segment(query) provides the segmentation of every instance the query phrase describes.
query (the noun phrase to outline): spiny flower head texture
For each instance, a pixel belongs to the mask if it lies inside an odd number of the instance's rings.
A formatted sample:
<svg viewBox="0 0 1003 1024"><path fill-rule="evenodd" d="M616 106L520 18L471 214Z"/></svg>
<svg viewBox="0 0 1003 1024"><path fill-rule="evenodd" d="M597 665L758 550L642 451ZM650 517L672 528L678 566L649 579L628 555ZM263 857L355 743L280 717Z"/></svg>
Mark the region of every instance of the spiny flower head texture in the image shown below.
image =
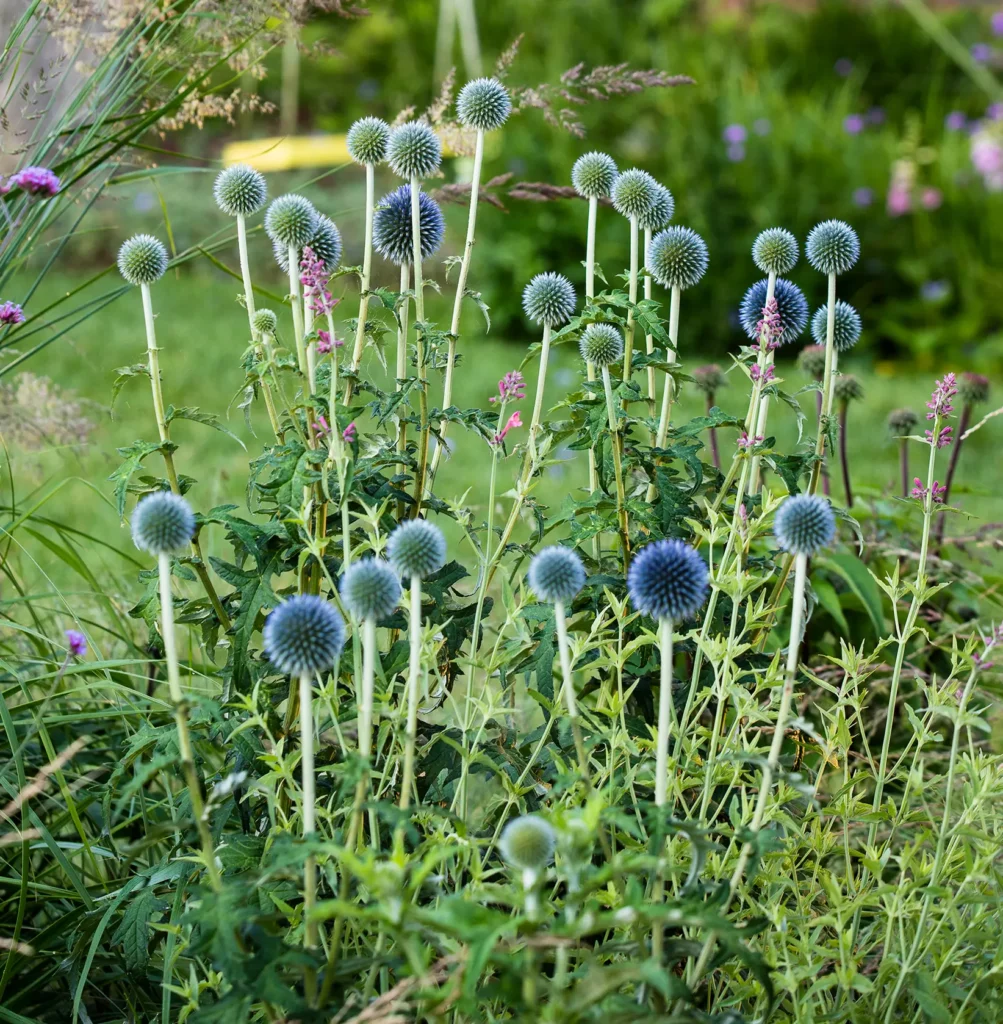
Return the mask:
<svg viewBox="0 0 1003 1024"><path fill-rule="evenodd" d="M600 323L589 324L581 335L579 346L581 355L584 360L599 368L606 367L618 362L624 355L624 340L620 330L610 324Z"/></svg>
<svg viewBox="0 0 1003 1024"><path fill-rule="evenodd" d="M499 852L509 867L536 872L545 869L553 859L556 843L556 833L547 821L536 815L524 815L510 821L504 829L499 841Z"/></svg>
<svg viewBox="0 0 1003 1024"><path fill-rule="evenodd" d="M764 273L773 273L778 276L788 273L797 263L799 248L795 236L788 230L781 228L769 228L760 233L755 240L752 251L753 259L757 267Z"/></svg>
<svg viewBox="0 0 1003 1024"><path fill-rule="evenodd" d="M273 200L266 211L265 220L265 230L273 242L286 248L300 249L309 243L317 229L318 215L312 203L303 196L296 194L287 194Z"/></svg>
<svg viewBox="0 0 1003 1024"><path fill-rule="evenodd" d="M829 501L820 495L798 494L787 498L780 506L775 516L774 529L775 536L782 549L793 554L811 556L832 544L836 531L836 521Z"/></svg>
<svg viewBox="0 0 1003 1024"><path fill-rule="evenodd" d="M413 263L413 237L411 211L411 184L404 184L381 199L374 214L373 243L377 253L398 266ZM444 217L436 201L424 191L419 191L419 222L422 260L431 257L439 248L442 242L445 228Z"/></svg>
<svg viewBox="0 0 1003 1024"><path fill-rule="evenodd" d="M862 399L864 393L862 385L856 376L851 374L845 374L837 377L833 385L835 399L843 404Z"/></svg>
<svg viewBox="0 0 1003 1024"><path fill-rule="evenodd" d="M646 255L646 268L662 287L686 289L696 284L706 272L709 260L707 246L701 237L689 227L672 226L657 233L651 242Z"/></svg>
<svg viewBox="0 0 1003 1024"><path fill-rule="evenodd" d="M726 377L719 364L709 364L694 368L692 374L694 385L701 391L708 395L712 395L726 385Z"/></svg>
<svg viewBox="0 0 1003 1024"><path fill-rule="evenodd" d="M988 378L980 374L970 372L962 373L958 386L960 396L965 404L981 404L987 402L989 397L990 383Z"/></svg>
<svg viewBox="0 0 1003 1024"><path fill-rule="evenodd" d="M274 334L277 328L278 321L275 312L266 308L256 310L252 320L253 326L256 331L269 334Z"/></svg>
<svg viewBox="0 0 1003 1024"><path fill-rule="evenodd" d="M168 264L168 254L166 248L160 240L150 234L138 234L124 242L118 253L117 263L121 276L130 284L135 286L152 284L165 274Z"/></svg>
<svg viewBox="0 0 1003 1024"><path fill-rule="evenodd" d="M889 432L894 436L900 437L910 435L918 423L918 416L913 410L906 408L901 408L892 411L889 415L887 421Z"/></svg>
<svg viewBox="0 0 1003 1024"><path fill-rule="evenodd" d="M315 228L308 241L297 249L309 247L321 264L321 269L329 273L333 272L340 264L343 251L342 240L339 230L333 221L325 215L316 212ZM276 261L284 272L288 272L288 246L273 238L273 253Z"/></svg>
<svg viewBox="0 0 1003 1024"><path fill-rule="evenodd" d="M667 619L679 620L694 616L706 599L708 588L708 574L706 566L699 554L693 547L677 539L662 539L648 544L639 551L628 572L627 585L631 602L637 610L657 620Z"/></svg>
<svg viewBox="0 0 1003 1024"><path fill-rule="evenodd" d="M780 321L778 327L771 331L773 344L782 345L795 341L803 332L808 322L808 303L800 288L784 278L776 278L774 296ZM769 279L761 279L748 289L740 305L739 314L741 325L750 339L759 341L760 324L765 306Z"/></svg>
<svg viewBox="0 0 1003 1024"><path fill-rule="evenodd" d="M833 342L837 351L844 352L853 347L860 338L862 326L861 318L854 307L842 300L837 300L834 305L834 319ZM818 308L812 316L811 327L812 336L818 345L825 346L827 339L827 306L823 305Z"/></svg>
<svg viewBox="0 0 1003 1024"><path fill-rule="evenodd" d="M532 559L528 572L528 583L540 601L568 603L579 593L585 582L585 570L580 558L572 549L559 545L542 548Z"/></svg>
<svg viewBox="0 0 1003 1024"><path fill-rule="evenodd" d="M339 590L345 605L353 616L359 619L369 618L379 621L391 615L399 602L401 589L397 575L385 560L371 557L352 563L343 575Z"/></svg>
<svg viewBox="0 0 1003 1024"><path fill-rule="evenodd" d="M574 312L576 303L575 291L570 281L560 273L547 272L536 275L525 287L523 294L523 308L528 318L535 322L551 327L558 327L567 322Z"/></svg>
<svg viewBox="0 0 1003 1024"><path fill-rule="evenodd" d="M391 130L390 126L378 117L368 116L355 121L351 126L347 134L347 148L352 159L362 165L375 165L380 163L386 158Z"/></svg>
<svg viewBox="0 0 1003 1024"><path fill-rule="evenodd" d="M252 214L262 207L266 201L267 189L265 178L260 172L246 165L240 164L223 169L216 177L213 192L216 203L220 210L230 216L247 215Z"/></svg>
<svg viewBox="0 0 1003 1024"><path fill-rule="evenodd" d="M139 501L131 517L131 529L133 541L137 548L157 555L168 554L181 550L190 542L195 530L195 518L191 508L185 499L169 491L159 491L150 494Z"/></svg>
<svg viewBox="0 0 1003 1024"><path fill-rule="evenodd" d="M658 184L648 172L635 168L620 173L614 181L611 193L614 207L618 213L626 217L641 217L648 213L655 201Z"/></svg>
<svg viewBox="0 0 1003 1024"><path fill-rule="evenodd" d="M860 248L858 236L852 227L840 220L829 220L817 224L809 233L806 244L806 256L810 264L818 271L825 274L844 274L853 267L859 258Z"/></svg>
<svg viewBox="0 0 1003 1024"><path fill-rule="evenodd" d="M584 198L591 199L603 198L609 196L618 173L616 165L612 158L604 153L593 151L580 156L574 163L571 176L573 186L578 194Z"/></svg>
<svg viewBox="0 0 1003 1024"><path fill-rule="evenodd" d="M824 346L818 345L809 345L802 349L798 357L798 367L807 375L820 380L825 373L826 355Z"/></svg>
<svg viewBox="0 0 1003 1024"><path fill-rule="evenodd" d="M392 171L400 177L407 179L414 177L421 179L428 177L438 169L441 159L441 145L437 135L427 124L419 121L410 121L392 130L389 141L387 158Z"/></svg>
<svg viewBox="0 0 1003 1024"><path fill-rule="evenodd" d="M639 227L645 230L656 231L665 227L672 219L675 211L674 198L668 188L656 182L654 198L647 211L639 215Z"/></svg>
<svg viewBox="0 0 1003 1024"><path fill-rule="evenodd" d="M314 674L328 670L337 662L345 643L345 626L342 617L332 604L316 595L305 594L294 596L283 602L267 616L263 632L264 647L270 661L281 672L288 675Z"/></svg>
<svg viewBox="0 0 1003 1024"><path fill-rule="evenodd" d="M508 92L501 82L493 78L479 78L465 83L457 98L457 112L459 121L465 126L483 131L493 131L503 125L511 113L512 105Z"/></svg>
<svg viewBox="0 0 1003 1024"><path fill-rule="evenodd" d="M420 580L432 576L442 568L446 559L446 542L441 530L427 520L411 519L400 524L390 535L387 546L388 559L395 572L406 579L417 576Z"/></svg>

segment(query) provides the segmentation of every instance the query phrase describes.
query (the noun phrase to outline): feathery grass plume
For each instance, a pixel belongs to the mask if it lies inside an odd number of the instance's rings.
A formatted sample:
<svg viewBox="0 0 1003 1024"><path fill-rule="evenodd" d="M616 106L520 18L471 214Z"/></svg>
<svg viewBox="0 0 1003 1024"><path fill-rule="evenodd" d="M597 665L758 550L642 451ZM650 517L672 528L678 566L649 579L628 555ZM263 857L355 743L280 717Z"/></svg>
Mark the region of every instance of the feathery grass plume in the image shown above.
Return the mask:
<svg viewBox="0 0 1003 1024"><path fill-rule="evenodd" d="M780 277L790 272L797 263L799 252L797 240L791 232L785 229L777 227L763 230L754 241L752 252L754 263L764 273Z"/></svg>
<svg viewBox="0 0 1003 1024"><path fill-rule="evenodd" d="M308 372L306 348L304 341L304 325L299 276L300 253L303 247L309 244L317 229L318 215L311 202L304 197L296 194L287 194L273 200L268 206L265 217L265 230L274 245L286 248L286 269L288 274L294 329L294 337L300 371L305 378Z"/></svg>
<svg viewBox="0 0 1003 1024"><path fill-rule="evenodd" d="M808 322L808 303L801 289L784 278L775 278L773 297L777 305L777 313L780 319L779 330L772 332L772 343L778 347L793 343L804 331ZM762 279L748 288L739 306L739 319L743 329L750 340L761 342L763 311L768 301L769 279Z"/></svg>
<svg viewBox="0 0 1003 1024"><path fill-rule="evenodd" d="M645 213L640 216L639 225L643 232L643 253L647 253L654 232L666 227L675 213L674 197L667 188L656 182L655 199ZM654 366L648 365L647 370L648 398L649 416L654 419L656 412L656 375ZM646 273L644 277L643 288L644 300L651 300L653 296L653 280L651 275ZM650 333L645 336L645 353L650 357L654 355L654 337ZM675 354L670 348L666 355L668 363L675 361ZM656 440L657 427L651 433L652 444Z"/></svg>
<svg viewBox="0 0 1003 1024"><path fill-rule="evenodd" d="M692 372L695 387L706 395L706 409L708 416L714 407L717 392L726 385L726 377L718 364L708 364L695 368ZM719 448L716 427L711 426L708 431L713 464L716 469L720 470L721 466Z"/></svg>
<svg viewBox="0 0 1003 1024"><path fill-rule="evenodd" d="M946 473L943 494L943 504L950 504L950 494L965 435L970 425L975 406L989 401L990 383L988 378L978 373L966 372L961 375L957 382L959 396L962 402L962 410ZM938 544L942 543L946 525L946 513L940 513L936 530L936 539Z"/></svg>
<svg viewBox="0 0 1003 1024"><path fill-rule="evenodd" d="M852 375L840 375L834 383L834 392L835 400L839 403L840 449L840 458L847 509L853 506L853 499L849 466L847 444L847 426L849 403L859 400L863 397L863 389L856 377Z"/></svg>
<svg viewBox="0 0 1003 1024"><path fill-rule="evenodd" d="M213 193L219 210L232 217L248 216L256 212L264 205L267 195L267 188L264 176L256 170L244 164L237 164L222 170L215 179Z"/></svg>

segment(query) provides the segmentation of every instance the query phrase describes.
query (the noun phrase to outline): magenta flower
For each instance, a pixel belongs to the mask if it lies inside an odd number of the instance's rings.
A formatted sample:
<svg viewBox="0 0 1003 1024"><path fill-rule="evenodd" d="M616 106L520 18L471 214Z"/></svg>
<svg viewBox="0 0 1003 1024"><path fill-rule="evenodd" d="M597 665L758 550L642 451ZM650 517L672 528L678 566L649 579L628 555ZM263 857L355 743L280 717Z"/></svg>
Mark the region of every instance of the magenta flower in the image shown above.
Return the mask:
<svg viewBox="0 0 1003 1024"><path fill-rule="evenodd" d="M750 438L746 431L743 430L737 442L739 448L747 450L761 443L766 439L763 435L757 435Z"/></svg>
<svg viewBox="0 0 1003 1024"><path fill-rule="evenodd" d="M500 445L509 431L523 426L519 410L512 414L501 432L496 434L493 440L494 445Z"/></svg>
<svg viewBox="0 0 1003 1024"><path fill-rule="evenodd" d="M68 645L68 655L75 657L82 657L86 655L87 651L87 643L85 635L79 631L70 629L65 632Z"/></svg>
<svg viewBox="0 0 1003 1024"><path fill-rule="evenodd" d="M26 318L22 308L19 304L9 301L0 304L0 324L7 325L16 325L24 322Z"/></svg>
<svg viewBox="0 0 1003 1024"><path fill-rule="evenodd" d="M922 190L920 201L924 209L929 210L936 210L942 203L943 199L943 195L940 189L933 187L927 187Z"/></svg>
<svg viewBox="0 0 1003 1024"><path fill-rule="evenodd" d="M498 396L492 397L488 400L492 403L523 399L525 395L525 381L520 371L514 370L505 373L498 383Z"/></svg>
<svg viewBox="0 0 1003 1024"><path fill-rule="evenodd" d="M344 429L342 436L344 441L349 444L354 443L357 439L357 429L354 421Z"/></svg>
<svg viewBox="0 0 1003 1024"><path fill-rule="evenodd" d="M846 117L843 122L843 129L847 134L856 135L863 131L865 124L864 117L858 114L851 114Z"/></svg>
<svg viewBox="0 0 1003 1024"><path fill-rule="evenodd" d="M946 373L942 380L937 381L931 395L931 399L927 404L928 411L927 420L933 420L938 417L945 417L953 412L953 406L950 401L958 392L955 373Z"/></svg>
<svg viewBox="0 0 1003 1024"><path fill-rule="evenodd" d="M330 431L330 427L324 415L318 414L316 421L313 422L312 426L318 435L327 435Z"/></svg>
<svg viewBox="0 0 1003 1024"><path fill-rule="evenodd" d="M914 478L914 485L910 493L912 497L924 501L929 493L919 478ZM934 481L932 491L932 501L935 503L943 503L946 491L946 487L941 485L936 481Z"/></svg>
<svg viewBox="0 0 1003 1024"><path fill-rule="evenodd" d="M763 384L768 384L774 381L774 367L771 365L767 366L763 372L758 365L753 365L750 371L750 375L753 382L759 382L761 375Z"/></svg>
<svg viewBox="0 0 1003 1024"><path fill-rule="evenodd" d="M60 190L60 180L50 169L33 166L22 169L8 180L5 191L9 191L13 187L19 187L24 191L32 195L39 195L47 197L55 196Z"/></svg>
<svg viewBox="0 0 1003 1024"><path fill-rule="evenodd" d="M335 335L332 342L332 337L330 332L318 328L317 333L318 339L316 348L318 353L323 354L329 353L334 349L342 348L344 344L344 340Z"/></svg>
<svg viewBox="0 0 1003 1024"><path fill-rule="evenodd" d="M765 331L768 350L775 350L779 345L784 329L780 316L777 302L774 297L763 307L762 318L756 324L757 337L762 338ZM758 367L756 367L756 374L751 378L755 381L758 377ZM755 344L754 349L759 347Z"/></svg>
<svg viewBox="0 0 1003 1024"><path fill-rule="evenodd" d="M300 279L304 292L310 303L310 307L316 316L324 316L332 312L337 303L333 299L328 288L329 276L325 270L323 261L316 255L310 246L304 246L300 263Z"/></svg>
<svg viewBox="0 0 1003 1024"><path fill-rule="evenodd" d="M912 207L912 199L910 191L901 184L892 184L888 191L886 201L886 207L890 216L899 216L911 211Z"/></svg>
<svg viewBox="0 0 1003 1024"><path fill-rule="evenodd" d="M936 443L937 449L941 449L950 445L953 440L952 434L953 428L949 426L941 429L935 439L932 431L927 430L925 433L927 442L932 445Z"/></svg>

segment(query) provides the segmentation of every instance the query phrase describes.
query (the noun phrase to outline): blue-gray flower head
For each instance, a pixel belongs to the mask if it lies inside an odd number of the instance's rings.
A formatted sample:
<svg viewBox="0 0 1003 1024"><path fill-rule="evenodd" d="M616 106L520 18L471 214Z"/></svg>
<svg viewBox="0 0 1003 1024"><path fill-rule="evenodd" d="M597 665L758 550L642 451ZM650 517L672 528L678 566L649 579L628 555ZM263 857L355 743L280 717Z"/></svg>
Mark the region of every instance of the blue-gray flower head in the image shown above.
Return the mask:
<svg viewBox="0 0 1003 1024"><path fill-rule="evenodd" d="M612 158L604 153L593 151L580 156L574 163L571 176L573 186L578 194L584 198L591 199L609 197L618 173L616 165Z"/></svg>
<svg viewBox="0 0 1003 1024"><path fill-rule="evenodd" d="M628 591L633 607L657 620L667 619L679 620L694 616L706 599L708 588L708 574L706 566L699 554L693 547L675 538L653 541L641 549L630 566L627 579Z"/></svg>
<svg viewBox="0 0 1003 1024"><path fill-rule="evenodd" d="M505 827L499 841L499 851L502 857L509 866L517 869L538 872L546 868L553 859L556 843L556 833L549 823L537 815L524 815L510 821Z"/></svg>
<svg viewBox="0 0 1003 1024"><path fill-rule="evenodd" d="M575 311L576 301L575 291L570 281L562 275L554 272L547 272L536 275L525 287L523 294L523 308L528 318L535 322L551 327L559 327L568 321Z"/></svg>
<svg viewBox="0 0 1003 1024"><path fill-rule="evenodd" d="M840 220L829 220L817 224L809 233L806 244L806 256L810 264L818 271L825 274L843 274L852 268L859 258L860 248L858 236L852 227Z"/></svg>
<svg viewBox="0 0 1003 1024"><path fill-rule="evenodd" d="M317 229L318 214L311 202L303 196L296 194L287 194L273 200L266 211L265 220L265 230L272 241L286 247L292 247L298 250L309 243Z"/></svg>
<svg viewBox="0 0 1003 1024"><path fill-rule="evenodd" d="M782 333L775 339L781 345L785 345L797 339L804 331L808 321L808 303L800 288L784 278L777 278L775 282L774 297L776 301L782 329ZM758 343L759 335L757 325L762 319L768 288L768 279L761 279L747 290L740 305L739 316L741 324L748 337Z"/></svg>
<svg viewBox="0 0 1003 1024"><path fill-rule="evenodd" d="M624 356L624 341L622 333L614 326L602 322L588 325L581 337L579 345L581 355L584 360L600 368L615 364Z"/></svg>
<svg viewBox="0 0 1003 1024"><path fill-rule="evenodd" d="M579 593L585 582L585 571L580 558L572 549L559 545L542 548L532 559L528 571L528 583L540 601L568 603Z"/></svg>
<svg viewBox="0 0 1003 1024"><path fill-rule="evenodd" d="M390 137L387 156L388 162L393 172L400 177L407 179L414 177L421 179L429 177L438 169L441 159L441 145L437 135L427 124L419 121L410 121L393 130Z"/></svg>
<svg viewBox="0 0 1003 1024"><path fill-rule="evenodd" d="M690 228L679 226L670 226L653 237L646 255L646 268L662 287L686 289L696 284L706 272L709 261L707 246L701 237Z"/></svg>
<svg viewBox="0 0 1003 1024"><path fill-rule="evenodd" d="M271 611L266 619L263 631L264 649L271 663L282 673L296 676L323 672L333 667L340 657L345 641L345 626L342 617L332 604L318 596L306 594L293 596Z"/></svg>
<svg viewBox="0 0 1003 1024"><path fill-rule="evenodd" d="M512 105L508 92L501 82L493 78L478 78L465 84L458 95L457 102L458 120L465 126L484 131L493 131L503 125L511 113Z"/></svg>
<svg viewBox="0 0 1003 1024"><path fill-rule="evenodd" d="M134 510L131 519L131 529L133 541L137 548L157 555L174 553L185 548L191 540L195 530L195 518L187 500L169 491L157 491L141 499Z"/></svg>
<svg viewBox="0 0 1003 1024"><path fill-rule="evenodd" d="M446 542L441 530L427 520L411 519L400 524L390 535L387 546L387 556L390 564L398 575L406 579L416 576L422 579L432 576L442 568L446 559Z"/></svg>
<svg viewBox="0 0 1003 1024"><path fill-rule="evenodd" d="M398 266L413 263L413 236L411 212L411 184L403 184L381 199L374 214L373 243L377 253ZM442 242L445 229L444 217L436 201L423 190L418 192L419 200L419 216L422 258L427 259L437 252Z"/></svg>
<svg viewBox="0 0 1003 1024"><path fill-rule="evenodd" d="M358 619L370 618L379 621L391 615L397 606L401 595L401 587L397 576L386 561L371 557L353 563L344 573L339 589L343 601L349 612Z"/></svg>
<svg viewBox="0 0 1003 1024"><path fill-rule="evenodd" d="M256 311L253 317L252 322L254 330L263 333L274 335L277 328L278 321L275 312L267 308L263 308Z"/></svg>
<svg viewBox="0 0 1003 1024"><path fill-rule="evenodd" d="M655 202L658 184L650 174L642 170L635 168L620 173L614 181L611 193L614 207L618 213L626 217L634 216L640 218L646 214Z"/></svg>
<svg viewBox="0 0 1003 1024"><path fill-rule="evenodd" d="M266 201L267 189L264 175L247 165L239 164L223 169L216 178L214 185L214 198L220 210L230 216L247 215L252 214L262 207Z"/></svg>
<svg viewBox="0 0 1003 1024"><path fill-rule="evenodd" d="M763 230L756 238L752 250L753 259L757 267L763 272L768 274L771 272L778 276L786 275L797 264L799 249L796 237L789 231L780 227Z"/></svg>
<svg viewBox="0 0 1003 1024"><path fill-rule="evenodd" d="M147 234L138 234L124 242L118 253L117 263L121 276L130 284L135 286L152 284L166 273L168 262L168 254L164 245L154 236Z"/></svg>
<svg viewBox="0 0 1003 1024"><path fill-rule="evenodd" d="M837 300L834 306L834 324L833 343L838 352L844 352L853 347L860 338L862 326L861 318L854 307L842 300ZM824 346L827 340L827 306L823 305L816 310L812 317L811 324L812 337L817 344Z"/></svg>
<svg viewBox="0 0 1003 1024"><path fill-rule="evenodd" d="M774 533L780 547L787 552L811 556L832 544L836 533L836 521L829 501L820 495L801 494L789 497L780 505L775 516Z"/></svg>
<svg viewBox="0 0 1003 1024"><path fill-rule="evenodd" d="M352 159L362 165L377 165L386 158L391 130L390 126L378 117L368 116L355 121L350 127L347 136L347 148Z"/></svg>
<svg viewBox="0 0 1003 1024"><path fill-rule="evenodd" d="M333 272L340 264L343 250L340 232L334 222L325 215L318 213L316 219L316 227L314 233L306 244L321 261L326 272ZM288 272L288 246L273 239L273 256L283 271Z"/></svg>
<svg viewBox="0 0 1003 1024"><path fill-rule="evenodd" d="M656 182L654 199L647 211L639 216L639 228L650 231L657 231L665 227L671 221L675 211L674 198L667 188Z"/></svg>

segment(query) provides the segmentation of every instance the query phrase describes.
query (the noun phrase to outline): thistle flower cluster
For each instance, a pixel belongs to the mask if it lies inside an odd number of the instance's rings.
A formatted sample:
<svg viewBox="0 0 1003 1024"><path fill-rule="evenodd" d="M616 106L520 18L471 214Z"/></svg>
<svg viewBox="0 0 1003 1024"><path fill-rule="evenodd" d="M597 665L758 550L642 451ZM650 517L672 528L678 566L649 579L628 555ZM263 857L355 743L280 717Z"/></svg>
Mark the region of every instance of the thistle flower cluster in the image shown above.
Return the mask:
<svg viewBox="0 0 1003 1024"><path fill-rule="evenodd" d="M524 815L510 821L503 830L498 845L499 851L504 861L511 867L524 871L538 872L546 868L553 859L556 846L556 834L551 825L538 815Z"/></svg>
<svg viewBox="0 0 1003 1024"><path fill-rule="evenodd" d="M798 357L798 368L807 375L815 379L821 379L825 371L826 359L825 346L816 344L804 347Z"/></svg>
<svg viewBox="0 0 1003 1024"><path fill-rule="evenodd" d="M387 546L388 561L400 577L425 579L435 574L444 566L446 558L446 541L440 529L426 520L415 519L402 522L390 535Z"/></svg>
<svg viewBox="0 0 1003 1024"><path fill-rule="evenodd" d="M131 519L132 539L137 548L156 555L169 554L182 550L190 541L195 531L196 524L194 514L186 500L170 491L157 491L146 496L137 504Z"/></svg>
<svg viewBox="0 0 1003 1024"><path fill-rule="evenodd" d="M132 286L149 285L158 280L166 271L169 261L166 247L155 237L148 234L138 234L125 241L120 248L117 259L118 268L122 277Z"/></svg>
<svg viewBox="0 0 1003 1024"><path fill-rule="evenodd" d="M318 214L311 202L299 194L286 194L272 201L266 212L264 225L266 232L275 245L287 249L292 248L298 250L312 242L318 226Z"/></svg>
<svg viewBox="0 0 1003 1024"><path fill-rule="evenodd" d="M571 178L574 189L582 197L588 199L596 199L608 197L617 178L618 170L612 158L606 154L594 151L578 157L572 168Z"/></svg>
<svg viewBox="0 0 1003 1024"><path fill-rule="evenodd" d="M691 546L675 538L653 541L642 548L628 570L627 587L631 602L637 610L657 620L669 619L678 620L689 618L697 612L706 599L708 588L708 570L698 552Z"/></svg>
<svg viewBox="0 0 1003 1024"><path fill-rule="evenodd" d="M915 428L918 422L918 417L913 410L907 408L895 409L889 414L887 422L890 433L894 436L900 437L909 435Z"/></svg>
<svg viewBox="0 0 1003 1024"><path fill-rule="evenodd" d="M289 675L315 674L326 671L334 666L340 657L345 641L345 625L341 616L333 605L316 595L304 594L288 598L267 616L263 632L264 648L269 659L280 672Z"/></svg>
<svg viewBox="0 0 1003 1024"><path fill-rule="evenodd" d="M329 276L325 269L324 262L315 253L311 245L303 247L300 263L300 280L311 309L316 316L322 317L333 312L336 304L328 288Z"/></svg>
<svg viewBox="0 0 1003 1024"><path fill-rule="evenodd" d="M854 229L841 220L828 220L813 227L808 236L806 244L806 256L810 264L818 271L825 274L844 274L856 264L860 253L859 239Z"/></svg>
<svg viewBox="0 0 1003 1024"><path fill-rule="evenodd" d="M572 549L559 545L554 545L540 550L532 559L528 573L528 584L539 600L554 603L560 602L565 604L573 600L585 584L585 570L580 558Z"/></svg>
<svg viewBox="0 0 1003 1024"><path fill-rule="evenodd" d="M710 364L698 367L692 371L693 382L695 387L709 396L714 394L726 385L726 377L719 364Z"/></svg>
<svg viewBox="0 0 1003 1024"><path fill-rule="evenodd" d="M779 276L787 273L796 265L799 252L797 240L791 232L782 228L771 228L765 230L758 235L753 245L752 253L755 264L761 271Z"/></svg>
<svg viewBox="0 0 1003 1024"><path fill-rule="evenodd" d="M981 404L989 400L990 382L988 378L978 373L967 372L962 374L958 384L959 393L964 404L968 405Z"/></svg>
<svg viewBox="0 0 1003 1024"><path fill-rule="evenodd" d="M506 403L510 401L523 399L525 395L525 380L521 372L516 369L505 373L498 383L498 395L489 398L489 403Z"/></svg>
<svg viewBox="0 0 1003 1024"><path fill-rule="evenodd" d="M321 267L327 274L332 273L340 264L343 246L340 231L330 218L315 211L315 227L306 245L294 247L304 249L308 247L312 250L316 259L320 261ZM289 272L289 246L273 239L273 252L275 260L284 272Z"/></svg>
<svg viewBox="0 0 1003 1024"><path fill-rule="evenodd" d="M864 394L862 385L856 376L851 374L847 374L838 376L833 385L834 395L837 401L844 403L860 400Z"/></svg>
<svg viewBox="0 0 1003 1024"><path fill-rule="evenodd" d="M33 196L52 197L59 193L61 186L60 180L54 172L47 168L36 166L29 166L11 176L1 190L6 193L16 187Z"/></svg>
<svg viewBox="0 0 1003 1024"><path fill-rule="evenodd" d="M846 352L856 344L860 337L862 326L861 318L853 306L842 300L837 300L834 305L833 345L839 353ZM812 316L811 331L814 341L823 347L827 342L828 314L827 306L823 305L818 308Z"/></svg>
<svg viewBox="0 0 1003 1024"><path fill-rule="evenodd" d="M560 326L567 322L574 312L576 303L575 291L570 281L563 275L552 271L535 275L525 287L523 294L523 307L528 319L551 328Z"/></svg>
<svg viewBox="0 0 1003 1024"><path fill-rule="evenodd" d="M614 181L611 193L614 209L623 216L640 218L649 213L656 200L658 184L648 172L635 168L620 173Z"/></svg>
<svg viewBox="0 0 1003 1024"><path fill-rule="evenodd" d="M411 184L405 184L381 198L374 214L373 241L374 248L387 260L399 266L413 263L413 225L411 211ZM443 215L436 201L426 191L419 191L419 225L422 259L428 259L438 250L444 237L445 223Z"/></svg>
<svg viewBox="0 0 1003 1024"><path fill-rule="evenodd" d="M405 179L417 178L424 179L435 173L441 161L441 145L438 137L430 126L420 121L410 121L392 130L388 143L387 160L394 174Z"/></svg>
<svg viewBox="0 0 1003 1024"><path fill-rule="evenodd" d="M656 231L666 226L671 221L675 211L674 197L668 188L655 181L655 189L654 196L647 210L639 216L639 227L645 230Z"/></svg>
<svg viewBox="0 0 1003 1024"><path fill-rule="evenodd" d="M368 116L356 121L350 126L346 140L349 154L354 161L362 165L375 165L380 163L386 158L391 130L390 126L378 117Z"/></svg>
<svg viewBox="0 0 1003 1024"><path fill-rule="evenodd" d="M769 332L768 346L771 350L794 341L803 333L808 321L808 304L800 288L784 278L778 278L775 282L773 300L776 304L774 313L772 306L767 309L768 279L762 279L751 286L744 295L739 310L739 319L748 337L758 345L765 325Z"/></svg>
<svg viewBox="0 0 1003 1024"><path fill-rule="evenodd" d="M254 213L264 205L267 195L267 188L265 178L261 173L246 165L238 164L225 169L216 177L213 190L215 200L221 211L230 216L246 216Z"/></svg>
<svg viewBox="0 0 1003 1024"><path fill-rule="evenodd" d="M483 131L492 131L502 126L511 113L512 105L508 92L501 82L494 78L479 78L465 83L457 98L457 113L460 123L467 127Z"/></svg>
<svg viewBox="0 0 1003 1024"><path fill-rule="evenodd" d="M582 358L600 369L614 364L623 358L625 345L622 333L612 325L604 323L595 323L587 326L580 339L579 347Z"/></svg>
<svg viewBox="0 0 1003 1024"><path fill-rule="evenodd" d="M388 618L397 607L401 594L401 588L397 576L387 562L372 556L353 563L344 573L339 589L343 601L349 612L357 619L372 619L377 621Z"/></svg>
<svg viewBox="0 0 1003 1024"><path fill-rule="evenodd" d="M646 253L646 268L660 285L667 288L677 287L683 290L697 284L706 271L709 263L707 247L702 238L690 228L679 226L672 226L661 231L653 237Z"/></svg>
<svg viewBox="0 0 1003 1024"><path fill-rule="evenodd" d="M266 308L256 310L252 322L254 330L263 333L274 335L277 328L278 319L274 311Z"/></svg>
<svg viewBox="0 0 1003 1024"><path fill-rule="evenodd" d="M926 417L928 421L946 417L954 412L952 400L958 393L957 381L955 373L946 373L942 380L937 380L930 399L926 404L928 411Z"/></svg>
<svg viewBox="0 0 1003 1024"><path fill-rule="evenodd" d="M774 533L780 548L792 554L812 556L831 544L835 538L836 530L835 517L828 499L818 495L799 494L786 498L777 511L774 523Z"/></svg>
<svg viewBox="0 0 1003 1024"><path fill-rule="evenodd" d="M21 305L8 300L0 304L0 324L7 326L13 326L25 322L26 318Z"/></svg>

